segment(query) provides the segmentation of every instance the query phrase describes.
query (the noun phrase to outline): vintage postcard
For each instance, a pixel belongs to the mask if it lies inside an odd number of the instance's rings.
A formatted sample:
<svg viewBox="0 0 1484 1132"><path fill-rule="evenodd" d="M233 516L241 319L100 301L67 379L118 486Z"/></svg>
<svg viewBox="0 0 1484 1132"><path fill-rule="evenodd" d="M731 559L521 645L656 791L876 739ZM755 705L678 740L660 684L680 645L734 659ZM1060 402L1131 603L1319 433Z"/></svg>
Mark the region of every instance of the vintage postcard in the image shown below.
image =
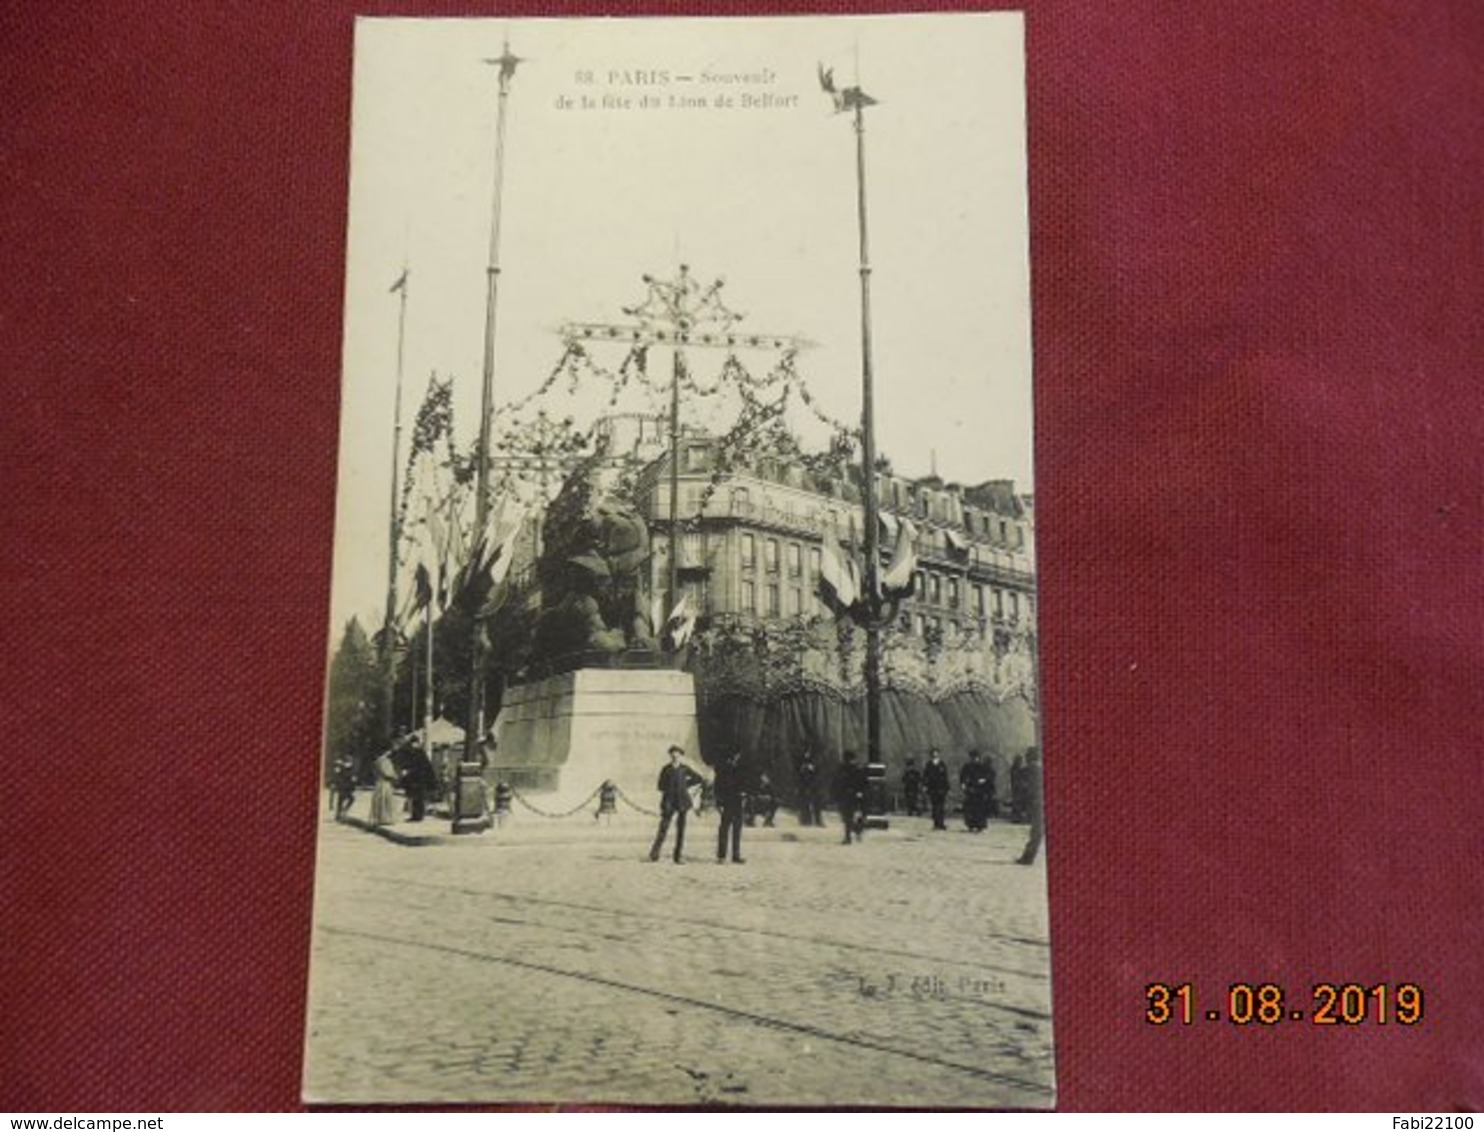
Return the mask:
<svg viewBox="0 0 1484 1132"><path fill-rule="evenodd" d="M340 476L304 1094L319 1103L553 1102L570 1104L1043 1108L1055 1104L1050 955L1042 821L1022 16L984 13L853 18L546 20L362 19L356 30Z"/></svg>

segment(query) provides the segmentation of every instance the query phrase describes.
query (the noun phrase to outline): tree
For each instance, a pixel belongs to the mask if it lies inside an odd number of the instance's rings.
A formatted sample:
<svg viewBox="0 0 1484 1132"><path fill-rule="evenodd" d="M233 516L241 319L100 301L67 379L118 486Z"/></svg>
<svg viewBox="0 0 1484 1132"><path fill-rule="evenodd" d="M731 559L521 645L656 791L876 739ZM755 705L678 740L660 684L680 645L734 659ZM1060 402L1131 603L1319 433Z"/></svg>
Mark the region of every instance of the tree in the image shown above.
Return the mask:
<svg viewBox="0 0 1484 1132"><path fill-rule="evenodd" d="M357 618L353 617L347 624L330 666L327 697L326 737L324 754L327 774L338 758L347 756L353 759L359 771L364 769L376 748L382 690L381 675L374 648Z"/></svg>

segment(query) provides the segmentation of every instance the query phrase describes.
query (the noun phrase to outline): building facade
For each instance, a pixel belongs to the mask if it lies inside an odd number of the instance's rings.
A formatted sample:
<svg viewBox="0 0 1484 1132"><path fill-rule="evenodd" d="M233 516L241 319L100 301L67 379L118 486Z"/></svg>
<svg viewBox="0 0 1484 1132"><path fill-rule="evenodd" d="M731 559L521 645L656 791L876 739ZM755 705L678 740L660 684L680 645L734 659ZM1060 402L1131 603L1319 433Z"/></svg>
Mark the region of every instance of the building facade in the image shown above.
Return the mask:
<svg viewBox="0 0 1484 1132"><path fill-rule="evenodd" d="M690 608L711 621L774 622L829 613L818 593L824 548L859 558L864 542L864 509L856 483L825 480L796 464L760 457L744 467L720 471L716 439L689 433L678 444L678 578ZM892 555L904 523L910 524L917 561L912 595L900 604L894 629L900 635L921 640L976 638L993 648L997 632L1002 651L1013 638L1034 637L1036 609L1034 513L1032 498L1004 479L966 487L931 476L913 479L882 470L877 475L883 569ZM669 457L661 451L639 477L639 501L653 532L653 592L664 593L668 581Z"/></svg>

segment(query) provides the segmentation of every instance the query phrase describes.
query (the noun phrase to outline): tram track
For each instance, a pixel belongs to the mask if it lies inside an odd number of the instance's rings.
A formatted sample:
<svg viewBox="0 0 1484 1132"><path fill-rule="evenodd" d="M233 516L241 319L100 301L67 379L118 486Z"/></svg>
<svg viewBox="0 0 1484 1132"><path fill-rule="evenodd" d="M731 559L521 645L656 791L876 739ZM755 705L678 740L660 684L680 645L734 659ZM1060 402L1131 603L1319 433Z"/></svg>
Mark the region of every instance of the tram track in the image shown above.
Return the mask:
<svg viewBox="0 0 1484 1132"><path fill-rule="evenodd" d="M379 886L391 884L419 890L429 890L449 896L497 901L506 904L533 905L593 915L621 918L673 928L678 925L745 936L755 936L787 943L847 950L923 965L950 966L1041 982L1049 982L1049 970L1028 970L980 961L967 961L961 956L945 957L870 943L752 926L738 926L676 914L627 909L533 895L482 890L461 885L389 877L384 874L358 871L354 874ZM1049 949L1045 941L998 933L985 933L982 938L1037 949ZM549 930L584 932L591 929L563 924L552 924L501 916L499 922L525 924ZM984 1005L1027 1017L1049 1021L1050 1013L990 1002Z"/></svg>
<svg viewBox="0 0 1484 1132"><path fill-rule="evenodd" d="M787 1019L590 972L578 971L526 958L496 954L465 947L322 923L316 929L328 934L383 946L397 947L579 982L769 1029L799 1035L840 1046L895 1057L942 1070L965 1074L975 1079L1011 1087L1037 1097L1052 1097L1055 1088L1045 1083L916 1050L901 1048L873 1038L835 1032L819 1025Z"/></svg>

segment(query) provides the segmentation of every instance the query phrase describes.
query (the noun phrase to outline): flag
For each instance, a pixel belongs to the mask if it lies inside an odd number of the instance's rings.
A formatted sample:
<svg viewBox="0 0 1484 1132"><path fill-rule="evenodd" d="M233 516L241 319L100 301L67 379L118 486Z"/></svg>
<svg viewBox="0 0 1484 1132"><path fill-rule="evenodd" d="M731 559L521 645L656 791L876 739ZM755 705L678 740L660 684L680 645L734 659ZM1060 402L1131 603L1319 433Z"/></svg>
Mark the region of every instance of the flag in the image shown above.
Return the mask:
<svg viewBox="0 0 1484 1132"><path fill-rule="evenodd" d="M853 556L842 561L833 545L827 540L822 549L820 566L819 595L837 618L844 615L856 605L860 597L859 575Z"/></svg>
<svg viewBox="0 0 1484 1132"><path fill-rule="evenodd" d="M504 536L498 541L485 535L477 538L463 567L454 581L452 603L470 616L484 616L492 611L489 607L491 597L508 575L513 561L515 540L524 520L519 519L505 526Z"/></svg>
<svg viewBox="0 0 1484 1132"><path fill-rule="evenodd" d="M662 643L668 642L667 647L672 650L678 650L686 644L693 631L696 618L689 608L688 594L681 597L667 620L661 637Z"/></svg>
<svg viewBox="0 0 1484 1132"><path fill-rule="evenodd" d="M433 598L430 575L425 565L419 562L415 575L416 603L419 608L427 608L431 603Z"/></svg>
<svg viewBox="0 0 1484 1132"><path fill-rule="evenodd" d="M864 108L876 104L876 100L866 94L859 86L849 87L842 90L836 88L833 78L833 68L826 69L821 62L818 66L819 81L823 91L831 96L837 113L856 108Z"/></svg>
<svg viewBox="0 0 1484 1132"><path fill-rule="evenodd" d="M408 278L408 271L405 267L396 281L389 290L389 293L396 293L404 290L407 284Z"/></svg>
<svg viewBox="0 0 1484 1132"><path fill-rule="evenodd" d="M425 396L414 423L412 442L408 458L409 469L419 453L431 451L439 438L452 431L452 379L442 382L432 375Z"/></svg>
<svg viewBox="0 0 1484 1132"><path fill-rule="evenodd" d="M473 544L466 559L454 578L452 605L469 617L476 616L487 598L492 587L488 583L489 554L486 541L480 537Z"/></svg>
<svg viewBox="0 0 1484 1132"><path fill-rule="evenodd" d="M426 498L426 521L433 544L433 549L437 559L437 599L440 609L446 609L450 599L450 577L449 560L453 543L454 531L451 527L445 527L433 499Z"/></svg>
<svg viewBox="0 0 1484 1132"><path fill-rule="evenodd" d="M883 596L889 599L902 599L912 596L915 585L917 558L915 548L915 530L909 520L902 519L897 532L897 539L891 560L880 580Z"/></svg>

